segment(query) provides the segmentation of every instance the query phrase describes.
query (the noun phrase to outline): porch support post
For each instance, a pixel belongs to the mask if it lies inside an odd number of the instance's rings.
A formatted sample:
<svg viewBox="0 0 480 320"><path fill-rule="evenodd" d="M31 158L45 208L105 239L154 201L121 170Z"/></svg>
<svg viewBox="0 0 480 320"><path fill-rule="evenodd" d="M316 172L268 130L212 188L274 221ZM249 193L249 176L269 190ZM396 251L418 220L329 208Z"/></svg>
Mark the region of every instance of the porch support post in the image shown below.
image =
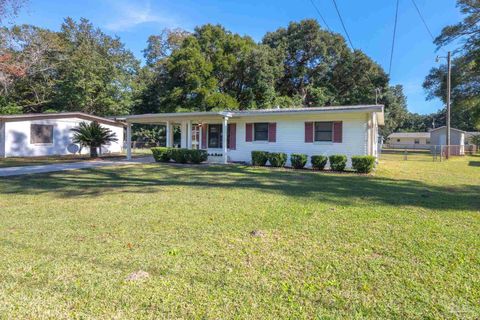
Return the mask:
<svg viewBox="0 0 480 320"><path fill-rule="evenodd" d="M131 126L132 126L131 123L127 123L126 136L126 146L127 160L131 160L132 159L131 152L132 139Z"/></svg>
<svg viewBox="0 0 480 320"><path fill-rule="evenodd" d="M188 149L192 149L192 121L190 120L188 120L187 125L187 147Z"/></svg>
<svg viewBox="0 0 480 320"><path fill-rule="evenodd" d="M223 156L223 163L226 164L227 164L228 159L227 150L227 143L228 127L227 122L228 124L228 118L226 117L223 118L222 138Z"/></svg>
<svg viewBox="0 0 480 320"><path fill-rule="evenodd" d="M187 148L187 125L186 121L182 121L180 125L181 131L181 140L180 145L181 143L181 148Z"/></svg>
<svg viewBox="0 0 480 320"><path fill-rule="evenodd" d="M203 148L202 143L203 139L202 134L203 136L203 126L204 124L200 122L199 121L197 125L199 132L199 138L198 145L198 149L202 149Z"/></svg>
<svg viewBox="0 0 480 320"><path fill-rule="evenodd" d="M166 142L166 147L171 147L170 130L170 123L168 120L166 123L166 138L165 136Z"/></svg>

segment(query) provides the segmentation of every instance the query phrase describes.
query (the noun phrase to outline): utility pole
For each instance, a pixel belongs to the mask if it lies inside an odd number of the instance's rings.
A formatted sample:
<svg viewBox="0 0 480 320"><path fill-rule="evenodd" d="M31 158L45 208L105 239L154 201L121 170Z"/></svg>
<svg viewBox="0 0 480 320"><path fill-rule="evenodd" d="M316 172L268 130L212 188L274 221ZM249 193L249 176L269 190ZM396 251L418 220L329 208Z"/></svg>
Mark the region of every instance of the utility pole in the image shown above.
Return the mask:
<svg viewBox="0 0 480 320"><path fill-rule="evenodd" d="M451 118L451 53L449 50L446 57L439 57L437 55L436 61L438 62L440 58L446 58L447 62L447 86L446 113L446 151L445 158L448 159L450 155L451 129L450 116Z"/></svg>
<svg viewBox="0 0 480 320"><path fill-rule="evenodd" d="M452 52L448 51L447 56L447 67L448 71L447 76L447 112L446 127L447 125L446 132L446 142L447 146L446 159L448 159L450 155L451 129L451 123L450 119L451 115L451 101L450 103L451 95L451 53Z"/></svg>

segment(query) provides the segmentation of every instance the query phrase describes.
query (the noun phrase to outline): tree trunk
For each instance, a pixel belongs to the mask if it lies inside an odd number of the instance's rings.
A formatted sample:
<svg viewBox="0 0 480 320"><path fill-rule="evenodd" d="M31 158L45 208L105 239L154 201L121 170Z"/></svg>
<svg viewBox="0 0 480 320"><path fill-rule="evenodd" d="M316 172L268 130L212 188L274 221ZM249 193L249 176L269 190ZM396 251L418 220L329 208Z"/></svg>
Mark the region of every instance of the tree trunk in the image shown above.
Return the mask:
<svg viewBox="0 0 480 320"><path fill-rule="evenodd" d="M97 148L96 146L92 146L91 144L90 149L90 157L93 158L98 158Z"/></svg>

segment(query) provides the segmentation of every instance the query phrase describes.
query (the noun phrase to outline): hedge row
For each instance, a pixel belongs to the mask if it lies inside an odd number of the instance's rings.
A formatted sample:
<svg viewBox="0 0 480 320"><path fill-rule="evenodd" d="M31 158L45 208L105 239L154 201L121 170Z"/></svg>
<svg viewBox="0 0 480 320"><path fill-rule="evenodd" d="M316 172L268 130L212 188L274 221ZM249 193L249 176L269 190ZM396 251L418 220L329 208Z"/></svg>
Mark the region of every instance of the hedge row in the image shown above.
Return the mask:
<svg viewBox="0 0 480 320"><path fill-rule="evenodd" d="M153 156L156 162L169 162L172 160L178 163L191 163L198 164L203 162L208 159L208 155L206 150L193 150L181 148L156 147L151 149Z"/></svg>
<svg viewBox="0 0 480 320"><path fill-rule="evenodd" d="M284 167L287 161L287 153L281 153L261 151L252 151L251 155L252 157L252 164L256 166L265 166L268 161L272 167ZM311 165L314 170L323 170L328 162L330 162L330 168L335 171L344 171L347 163L347 155L332 155L328 157L321 155L313 155L311 158ZM375 157L371 156L352 156L352 168L360 173L368 173L372 171L375 165ZM308 156L305 154L290 154L290 161L293 168L298 169L304 168L308 160Z"/></svg>

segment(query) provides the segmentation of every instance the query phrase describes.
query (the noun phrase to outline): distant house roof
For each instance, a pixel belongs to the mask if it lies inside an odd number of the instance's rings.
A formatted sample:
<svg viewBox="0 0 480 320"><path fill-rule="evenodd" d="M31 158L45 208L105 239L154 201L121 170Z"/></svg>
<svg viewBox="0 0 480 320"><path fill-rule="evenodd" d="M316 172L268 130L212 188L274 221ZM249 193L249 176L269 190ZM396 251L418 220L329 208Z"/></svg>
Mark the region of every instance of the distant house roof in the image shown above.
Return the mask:
<svg viewBox="0 0 480 320"><path fill-rule="evenodd" d="M430 138L430 132L397 132L389 135L388 138Z"/></svg>
<svg viewBox="0 0 480 320"><path fill-rule="evenodd" d="M379 125L384 125L384 105L356 105L354 106L335 106L321 107L299 108L258 109L256 110L228 111L230 110L214 112L188 112L166 113L145 114L135 115L128 115L116 118L119 120L135 123L149 123L153 121L162 122L160 121L183 119L192 119L190 118L201 119L215 117L225 117L232 118L258 116L279 115L306 114L333 113L377 112Z"/></svg>
<svg viewBox="0 0 480 320"><path fill-rule="evenodd" d="M112 125L117 126L124 126L124 124L116 120L97 116L81 112L65 112L61 113L34 113L28 114L6 115L0 115L0 122L24 121L29 120L42 120L55 119L74 118L78 118L91 121L96 121L100 123Z"/></svg>
<svg viewBox="0 0 480 320"><path fill-rule="evenodd" d="M430 132L441 130L447 129L446 128L446 126L440 126L442 127L435 128L430 130ZM452 128L449 130L458 131L456 132L467 133L464 131L459 129L453 128Z"/></svg>

